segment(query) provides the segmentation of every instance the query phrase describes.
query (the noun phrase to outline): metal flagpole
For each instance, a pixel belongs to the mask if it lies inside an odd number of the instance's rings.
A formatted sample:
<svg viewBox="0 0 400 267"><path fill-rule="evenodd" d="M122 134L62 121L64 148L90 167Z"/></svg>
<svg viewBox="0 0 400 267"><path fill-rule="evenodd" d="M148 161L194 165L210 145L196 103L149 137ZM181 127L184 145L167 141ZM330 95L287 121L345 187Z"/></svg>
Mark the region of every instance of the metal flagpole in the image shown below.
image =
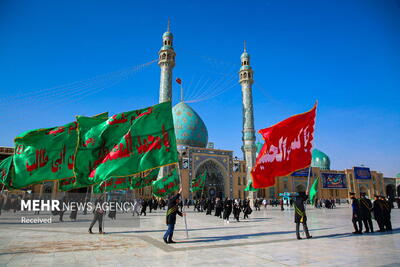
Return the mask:
<svg viewBox="0 0 400 267"><path fill-rule="evenodd" d="M184 217L185 229L186 234L186 238L189 238L187 224L186 212L185 211L186 209L184 203L182 203L183 205L183 210L181 210L185 213ZM180 188L182 188L182 181L179 165L179 161L177 164L178 173L180 181Z"/></svg>

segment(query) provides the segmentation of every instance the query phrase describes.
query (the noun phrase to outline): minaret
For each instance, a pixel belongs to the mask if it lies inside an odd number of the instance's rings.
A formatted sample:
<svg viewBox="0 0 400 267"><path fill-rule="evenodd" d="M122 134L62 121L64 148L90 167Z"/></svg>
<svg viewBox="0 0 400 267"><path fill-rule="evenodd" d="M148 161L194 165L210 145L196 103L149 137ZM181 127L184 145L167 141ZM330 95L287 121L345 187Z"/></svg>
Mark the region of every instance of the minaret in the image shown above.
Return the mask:
<svg viewBox="0 0 400 267"><path fill-rule="evenodd" d="M159 59L158 64L161 69L160 84L159 103L168 101L172 101L172 70L175 65L175 53L173 49L173 36L170 30L170 22L168 19L168 24L167 31L163 35L162 40L163 38L163 45L160 50L158 54L159 54Z"/></svg>
<svg viewBox="0 0 400 267"><path fill-rule="evenodd" d="M241 85L242 89L243 117L243 138L242 136L243 144L242 149L246 163L247 169L247 178L248 182L251 179L250 172L255 164L256 156L255 133L254 126L253 103L252 93L253 75L253 71L250 65L250 55L246 51L246 44L244 41L244 51L241 56L241 67L239 73L239 81ZM249 198L253 199L253 192L249 191Z"/></svg>

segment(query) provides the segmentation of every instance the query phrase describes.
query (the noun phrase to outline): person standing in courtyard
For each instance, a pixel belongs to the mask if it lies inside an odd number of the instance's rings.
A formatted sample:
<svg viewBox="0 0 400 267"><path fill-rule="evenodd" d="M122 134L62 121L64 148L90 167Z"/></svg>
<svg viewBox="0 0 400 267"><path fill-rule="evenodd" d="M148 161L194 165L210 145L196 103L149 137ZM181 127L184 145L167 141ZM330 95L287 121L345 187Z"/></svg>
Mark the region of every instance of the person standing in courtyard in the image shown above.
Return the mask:
<svg viewBox="0 0 400 267"><path fill-rule="evenodd" d="M296 233L297 239L301 239L299 230L300 228L300 223L304 224L303 225L303 228L306 235L307 240L313 237L309 234L309 231L307 225L307 218L305 210L304 202L306 201L308 197L305 192L299 192L299 194L296 198L294 202L295 213Z"/></svg>
<svg viewBox="0 0 400 267"><path fill-rule="evenodd" d="M392 231L391 216L391 207L389 201L386 200L384 196L380 196L380 201L382 208L382 212L383 224L386 232L387 231Z"/></svg>
<svg viewBox="0 0 400 267"><path fill-rule="evenodd" d="M352 220L353 226L355 230L353 233L354 234L362 234L362 221L360 207L360 201L355 197L355 193L351 192L349 194L352 201L351 203L352 209Z"/></svg>
<svg viewBox="0 0 400 267"><path fill-rule="evenodd" d="M94 212L93 210L94 215L93 219L90 225L88 232L91 234L93 234L92 229L95 223L98 222L99 228L99 233L102 234L106 234L104 233L102 227L103 227L102 222L103 224L103 217L105 213L105 211L103 208L104 199L103 201L103 195L101 195L96 201L94 205Z"/></svg>
<svg viewBox="0 0 400 267"><path fill-rule="evenodd" d="M360 193L360 212L362 220L366 229L364 233L369 233L369 232L373 233L374 232L373 227L371 215L371 210L372 212L373 207L372 203L370 199L366 198L366 194L367 193L364 192Z"/></svg>
<svg viewBox="0 0 400 267"><path fill-rule="evenodd" d="M378 232L383 232L385 231L383 222L382 213L382 207L381 200L380 200L378 195L376 195L374 196L373 209L374 217L377 223L379 228Z"/></svg>
<svg viewBox="0 0 400 267"><path fill-rule="evenodd" d="M186 214L179 211L180 195L182 191L182 188L180 188L179 192L174 196L169 199L168 203L168 207L166 215L166 223L168 227L168 228L163 237L164 242L168 244L172 243L176 243L176 242L172 240L174 231L174 229L176 222L176 216L177 214L182 217Z"/></svg>

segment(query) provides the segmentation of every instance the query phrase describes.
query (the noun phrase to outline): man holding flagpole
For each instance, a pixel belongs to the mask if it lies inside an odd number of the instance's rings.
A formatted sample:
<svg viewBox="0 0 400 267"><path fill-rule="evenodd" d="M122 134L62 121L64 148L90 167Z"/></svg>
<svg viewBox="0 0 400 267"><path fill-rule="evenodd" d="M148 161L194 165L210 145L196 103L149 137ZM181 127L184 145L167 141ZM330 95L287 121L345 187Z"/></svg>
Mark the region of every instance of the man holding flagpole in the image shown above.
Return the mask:
<svg viewBox="0 0 400 267"><path fill-rule="evenodd" d="M163 238L164 242L168 244L175 243L177 243L176 242L172 240L173 235L176 222L176 217L177 213L180 217L187 215L184 213L180 212L178 206L181 200L180 199L180 195L182 191L182 187L181 187L178 193L174 196L169 199L168 204L168 208L166 216L166 223L168 227L167 231L165 233Z"/></svg>

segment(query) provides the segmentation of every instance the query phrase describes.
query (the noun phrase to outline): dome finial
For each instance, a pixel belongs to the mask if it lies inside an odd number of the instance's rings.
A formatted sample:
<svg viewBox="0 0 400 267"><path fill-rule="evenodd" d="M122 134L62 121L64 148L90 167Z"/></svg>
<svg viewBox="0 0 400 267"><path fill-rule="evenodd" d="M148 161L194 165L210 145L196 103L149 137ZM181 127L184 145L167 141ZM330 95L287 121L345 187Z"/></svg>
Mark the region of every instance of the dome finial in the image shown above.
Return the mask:
<svg viewBox="0 0 400 267"><path fill-rule="evenodd" d="M167 28L167 32L170 32L170 18L168 18Z"/></svg>
<svg viewBox="0 0 400 267"><path fill-rule="evenodd" d="M244 52L246 52L246 40L244 40Z"/></svg>

